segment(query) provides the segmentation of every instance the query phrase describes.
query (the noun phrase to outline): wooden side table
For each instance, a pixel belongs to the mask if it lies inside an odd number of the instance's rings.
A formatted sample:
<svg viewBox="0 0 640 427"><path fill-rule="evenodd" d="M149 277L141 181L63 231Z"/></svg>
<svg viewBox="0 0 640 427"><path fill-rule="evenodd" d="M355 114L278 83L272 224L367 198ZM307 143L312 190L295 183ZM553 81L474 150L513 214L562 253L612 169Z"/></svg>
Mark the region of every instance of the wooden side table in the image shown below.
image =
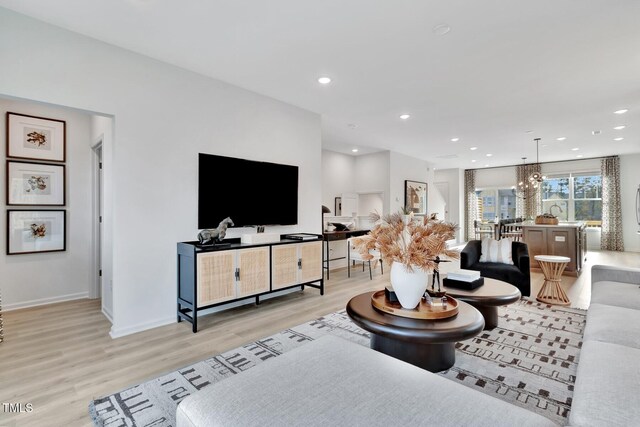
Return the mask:
<svg viewBox="0 0 640 427"><path fill-rule="evenodd" d="M543 285L537 295L536 300L544 303L558 305L566 306L570 304L570 300L560 285L562 273L569 262L571 261L569 257L546 255L537 255L533 258L538 261L545 278Z"/></svg>

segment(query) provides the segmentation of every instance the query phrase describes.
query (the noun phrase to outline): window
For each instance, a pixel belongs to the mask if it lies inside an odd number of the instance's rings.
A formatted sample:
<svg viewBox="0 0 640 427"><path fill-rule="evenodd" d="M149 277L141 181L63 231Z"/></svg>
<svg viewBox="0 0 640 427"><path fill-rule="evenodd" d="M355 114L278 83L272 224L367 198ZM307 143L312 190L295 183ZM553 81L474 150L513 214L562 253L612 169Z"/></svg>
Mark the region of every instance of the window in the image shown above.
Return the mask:
<svg viewBox="0 0 640 427"><path fill-rule="evenodd" d="M496 188L494 189L488 189L476 190L476 194L478 199L478 206L479 218L483 221L493 221L497 218L502 219L516 218L516 197L513 188Z"/></svg>
<svg viewBox="0 0 640 427"><path fill-rule="evenodd" d="M547 178L542 185L543 212L549 212L556 216L562 221L585 221L592 226L600 226L602 217L602 179L599 172L590 173L574 173L552 176Z"/></svg>

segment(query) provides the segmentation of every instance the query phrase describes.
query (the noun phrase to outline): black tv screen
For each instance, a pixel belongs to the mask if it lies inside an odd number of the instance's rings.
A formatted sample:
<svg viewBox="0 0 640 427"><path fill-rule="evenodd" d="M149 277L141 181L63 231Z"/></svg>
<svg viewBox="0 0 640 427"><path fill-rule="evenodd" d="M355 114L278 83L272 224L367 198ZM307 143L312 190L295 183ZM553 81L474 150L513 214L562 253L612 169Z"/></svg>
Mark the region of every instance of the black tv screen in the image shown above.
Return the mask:
<svg viewBox="0 0 640 427"><path fill-rule="evenodd" d="M268 225L292 225L298 223L298 167L296 166L199 153L198 190L198 229L215 228L225 217L230 217L234 223L234 227Z"/></svg>

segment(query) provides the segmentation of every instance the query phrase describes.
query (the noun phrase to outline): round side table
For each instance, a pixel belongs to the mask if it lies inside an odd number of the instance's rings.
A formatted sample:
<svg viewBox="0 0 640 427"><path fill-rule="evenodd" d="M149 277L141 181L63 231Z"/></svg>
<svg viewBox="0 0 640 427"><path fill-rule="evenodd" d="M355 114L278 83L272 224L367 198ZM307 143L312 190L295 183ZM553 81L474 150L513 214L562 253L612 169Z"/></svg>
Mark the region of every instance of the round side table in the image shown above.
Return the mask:
<svg viewBox="0 0 640 427"><path fill-rule="evenodd" d="M570 258L561 256L545 255L537 255L533 258L539 262L541 268L545 279L542 287L537 295L536 300L545 303L566 306L570 304L570 300L560 285L561 281L561 277L566 265L570 262Z"/></svg>

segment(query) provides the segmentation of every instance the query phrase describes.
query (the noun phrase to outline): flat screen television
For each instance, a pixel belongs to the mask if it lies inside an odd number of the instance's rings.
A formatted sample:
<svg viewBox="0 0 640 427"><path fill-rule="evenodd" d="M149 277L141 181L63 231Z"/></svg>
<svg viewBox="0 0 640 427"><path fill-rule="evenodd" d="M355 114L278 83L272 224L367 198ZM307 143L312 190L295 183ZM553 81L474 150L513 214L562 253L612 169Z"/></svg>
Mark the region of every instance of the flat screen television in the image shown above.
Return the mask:
<svg viewBox="0 0 640 427"><path fill-rule="evenodd" d="M273 163L199 153L198 188L198 229L215 228L225 217L230 217L235 227L273 225L293 225L298 223L298 166Z"/></svg>

